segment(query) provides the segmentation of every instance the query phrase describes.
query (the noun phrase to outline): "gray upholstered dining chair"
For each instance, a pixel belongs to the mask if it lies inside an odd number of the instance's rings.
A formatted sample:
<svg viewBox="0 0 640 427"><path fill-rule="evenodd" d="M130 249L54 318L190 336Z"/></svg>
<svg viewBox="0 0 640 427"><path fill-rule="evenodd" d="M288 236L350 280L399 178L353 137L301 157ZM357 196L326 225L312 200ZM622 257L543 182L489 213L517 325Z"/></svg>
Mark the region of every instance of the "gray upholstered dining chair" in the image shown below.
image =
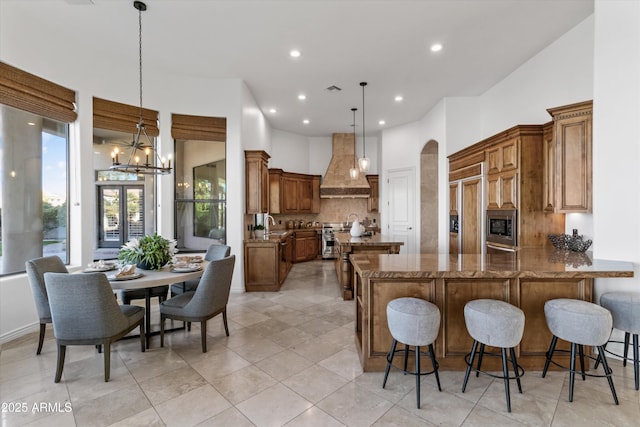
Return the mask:
<svg viewBox="0 0 640 427"><path fill-rule="evenodd" d="M235 254L224 259L209 261L195 291L187 292L170 299L160 305L160 332L161 348L164 344L164 324L166 318L190 322L200 322L201 326L202 353L207 353L206 334L206 326L207 320L222 313L226 335L229 336L226 308L228 302L235 260Z"/></svg>
<svg viewBox="0 0 640 427"><path fill-rule="evenodd" d="M32 259L25 262L26 270L38 313L40 326L38 347L36 354L40 355L43 345L47 324L52 322L49 302L44 279L44 273L48 272L63 273L69 273L63 262L58 256L49 256Z"/></svg>
<svg viewBox="0 0 640 427"><path fill-rule="evenodd" d="M226 245L217 244L213 244L209 246L203 260L209 261L221 259L230 256L231 247ZM178 283L171 285L171 297L190 291L195 291L198 285L199 280L190 280L182 283Z"/></svg>
<svg viewBox="0 0 640 427"><path fill-rule="evenodd" d="M145 352L144 308L130 305L119 305L114 298L112 289L106 276L102 273L71 274L45 273L44 277L50 305L53 327L58 349L57 367L54 381L58 384L62 375L67 345L104 345L104 374L105 382L109 382L110 372L110 357L111 343L121 338L138 326L140 330L141 351Z"/></svg>

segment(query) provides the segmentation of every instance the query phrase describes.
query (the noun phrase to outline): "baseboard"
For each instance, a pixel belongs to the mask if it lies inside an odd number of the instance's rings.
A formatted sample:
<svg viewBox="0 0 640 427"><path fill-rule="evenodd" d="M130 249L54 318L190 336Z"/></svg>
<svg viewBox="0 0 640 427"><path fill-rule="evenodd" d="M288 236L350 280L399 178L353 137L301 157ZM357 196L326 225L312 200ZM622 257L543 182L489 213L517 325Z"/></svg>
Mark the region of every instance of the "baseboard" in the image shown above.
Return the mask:
<svg viewBox="0 0 640 427"><path fill-rule="evenodd" d="M9 342L33 332L39 332L39 321L34 323L30 324L4 334L0 335L0 345Z"/></svg>

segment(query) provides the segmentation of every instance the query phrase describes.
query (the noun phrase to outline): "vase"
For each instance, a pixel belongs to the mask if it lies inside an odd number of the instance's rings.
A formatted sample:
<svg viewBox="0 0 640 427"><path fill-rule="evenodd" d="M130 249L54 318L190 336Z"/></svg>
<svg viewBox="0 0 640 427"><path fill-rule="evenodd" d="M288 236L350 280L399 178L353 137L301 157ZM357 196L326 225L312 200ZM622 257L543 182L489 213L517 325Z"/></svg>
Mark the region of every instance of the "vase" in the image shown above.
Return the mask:
<svg viewBox="0 0 640 427"><path fill-rule="evenodd" d="M137 267L144 270L153 270L153 266L149 263L145 261L138 261L136 264Z"/></svg>
<svg viewBox="0 0 640 427"><path fill-rule="evenodd" d="M254 230L255 236L257 239L261 239L264 238L264 230Z"/></svg>

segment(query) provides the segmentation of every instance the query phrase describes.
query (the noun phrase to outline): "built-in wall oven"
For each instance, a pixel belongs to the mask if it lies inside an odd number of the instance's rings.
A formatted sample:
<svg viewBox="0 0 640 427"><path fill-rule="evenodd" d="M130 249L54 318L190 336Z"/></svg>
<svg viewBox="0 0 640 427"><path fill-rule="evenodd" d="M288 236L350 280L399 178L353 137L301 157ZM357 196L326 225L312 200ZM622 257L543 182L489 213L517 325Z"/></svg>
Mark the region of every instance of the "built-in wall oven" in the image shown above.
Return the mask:
<svg viewBox="0 0 640 427"><path fill-rule="evenodd" d="M516 250L517 246L517 210L513 209L503 210L487 210L486 215L486 242L488 251L492 249L512 252Z"/></svg>

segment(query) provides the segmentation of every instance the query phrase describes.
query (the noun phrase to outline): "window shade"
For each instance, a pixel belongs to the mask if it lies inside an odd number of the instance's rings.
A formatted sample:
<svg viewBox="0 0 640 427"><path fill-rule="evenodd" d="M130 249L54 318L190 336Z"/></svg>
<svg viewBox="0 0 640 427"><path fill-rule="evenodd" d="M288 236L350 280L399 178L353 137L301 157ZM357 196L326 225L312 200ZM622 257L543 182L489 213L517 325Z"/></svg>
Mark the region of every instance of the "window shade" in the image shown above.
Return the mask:
<svg viewBox="0 0 640 427"><path fill-rule="evenodd" d="M173 139L184 139L210 141L226 142L226 118L196 116L177 114L172 114L172 127L171 131Z"/></svg>
<svg viewBox="0 0 640 427"><path fill-rule="evenodd" d="M44 117L67 123L75 121L78 116L75 110L76 92L26 72L0 61L0 103Z"/></svg>
<svg viewBox="0 0 640 427"><path fill-rule="evenodd" d="M116 102L93 97L93 127L95 128L125 132L132 134L136 134L140 115L140 107ZM158 111L143 108L142 115L146 132L149 137L155 137L159 135L158 122Z"/></svg>

